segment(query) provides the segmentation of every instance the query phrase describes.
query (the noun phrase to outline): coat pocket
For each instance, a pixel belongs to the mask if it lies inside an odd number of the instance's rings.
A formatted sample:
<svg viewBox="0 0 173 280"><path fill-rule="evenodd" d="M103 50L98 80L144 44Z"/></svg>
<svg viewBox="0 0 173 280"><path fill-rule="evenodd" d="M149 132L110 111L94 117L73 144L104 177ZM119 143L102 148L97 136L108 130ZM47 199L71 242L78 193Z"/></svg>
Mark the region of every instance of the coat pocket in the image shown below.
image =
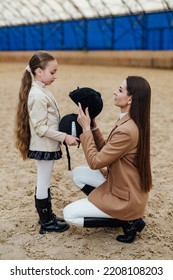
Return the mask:
<svg viewBox="0 0 173 280"><path fill-rule="evenodd" d="M130 192L128 191L122 190L115 188L117 189L112 189L112 195L113 195L123 200L129 201L130 199Z"/></svg>

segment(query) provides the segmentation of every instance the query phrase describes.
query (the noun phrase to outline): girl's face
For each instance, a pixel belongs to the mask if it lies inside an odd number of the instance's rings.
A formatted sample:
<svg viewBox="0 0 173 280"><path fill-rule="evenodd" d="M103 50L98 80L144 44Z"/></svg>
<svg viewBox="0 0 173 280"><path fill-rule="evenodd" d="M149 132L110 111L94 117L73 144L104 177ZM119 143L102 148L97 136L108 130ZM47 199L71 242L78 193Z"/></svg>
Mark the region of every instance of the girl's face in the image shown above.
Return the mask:
<svg viewBox="0 0 173 280"><path fill-rule="evenodd" d="M132 100L132 95L128 96L127 86L126 79L121 83L121 84L119 88L114 92L115 97L114 102L115 106L121 107L120 108L122 113L123 112L128 112L130 109L131 104Z"/></svg>
<svg viewBox="0 0 173 280"><path fill-rule="evenodd" d="M49 85L58 77L56 76L57 72L57 62L56 60L52 60L48 62L46 68L43 70L39 68L36 70L36 74L35 78L40 81L46 84L47 85Z"/></svg>

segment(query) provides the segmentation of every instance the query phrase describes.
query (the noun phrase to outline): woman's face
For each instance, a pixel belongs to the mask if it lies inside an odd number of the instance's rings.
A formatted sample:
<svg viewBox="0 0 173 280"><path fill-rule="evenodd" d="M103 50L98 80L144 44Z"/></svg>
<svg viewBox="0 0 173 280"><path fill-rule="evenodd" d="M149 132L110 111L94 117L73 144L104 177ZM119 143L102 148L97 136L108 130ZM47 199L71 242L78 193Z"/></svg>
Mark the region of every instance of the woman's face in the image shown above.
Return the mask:
<svg viewBox="0 0 173 280"><path fill-rule="evenodd" d="M115 97L114 102L115 106L121 107L120 108L122 113L123 112L128 112L130 109L131 104L132 100L132 95L128 96L127 86L126 79L121 83L121 84L118 89L114 92Z"/></svg>

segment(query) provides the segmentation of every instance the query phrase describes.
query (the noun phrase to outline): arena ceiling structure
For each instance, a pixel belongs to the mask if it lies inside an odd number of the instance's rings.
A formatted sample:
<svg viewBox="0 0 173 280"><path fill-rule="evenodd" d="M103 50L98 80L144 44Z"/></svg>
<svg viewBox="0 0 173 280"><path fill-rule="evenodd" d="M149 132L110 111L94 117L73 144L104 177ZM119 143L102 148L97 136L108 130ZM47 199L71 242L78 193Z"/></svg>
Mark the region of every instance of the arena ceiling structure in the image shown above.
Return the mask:
<svg viewBox="0 0 173 280"><path fill-rule="evenodd" d="M14 26L24 24L40 23L60 21L65 21L75 19L100 18L99 17L122 15L141 13L149 13L155 11L173 11L173 1L171 0L128 0L61 0L17 0L13 1L9 0L0 0L0 26Z"/></svg>
<svg viewBox="0 0 173 280"><path fill-rule="evenodd" d="M44 48L67 49L86 49L123 49L122 44L118 43L121 38L125 49L131 49L164 48L162 41L169 37L173 37L173 0L87 0L17 0L13 1L9 0L0 0L0 50L11 49L36 49ZM155 47L147 44L146 41L150 40L153 36L158 43ZM130 31L134 42L130 45L126 44L131 40L129 36ZM173 49L172 38L166 49ZM98 43L93 43L94 38L98 40ZM39 43L34 42L35 35ZM49 44L52 39L52 46ZM137 44L137 40L141 42ZM73 44L69 42L75 41ZM151 13L154 16L150 17Z"/></svg>

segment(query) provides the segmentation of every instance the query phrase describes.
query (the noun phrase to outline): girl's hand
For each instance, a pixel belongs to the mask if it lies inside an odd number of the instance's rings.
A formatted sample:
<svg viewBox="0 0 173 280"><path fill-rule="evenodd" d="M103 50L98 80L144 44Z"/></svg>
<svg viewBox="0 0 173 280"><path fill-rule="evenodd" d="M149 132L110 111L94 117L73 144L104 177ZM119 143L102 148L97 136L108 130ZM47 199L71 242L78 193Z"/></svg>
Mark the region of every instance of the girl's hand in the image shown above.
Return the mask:
<svg viewBox="0 0 173 280"><path fill-rule="evenodd" d="M66 144L70 146L74 146L78 145L79 141L79 138L76 137L71 135L67 134L64 141L65 141Z"/></svg>
<svg viewBox="0 0 173 280"><path fill-rule="evenodd" d="M85 114L83 111L80 103L78 103L79 108L79 112L77 120L78 122L81 126L83 130L83 132L88 131L90 130L90 126L91 120L89 114L88 108L85 109Z"/></svg>

